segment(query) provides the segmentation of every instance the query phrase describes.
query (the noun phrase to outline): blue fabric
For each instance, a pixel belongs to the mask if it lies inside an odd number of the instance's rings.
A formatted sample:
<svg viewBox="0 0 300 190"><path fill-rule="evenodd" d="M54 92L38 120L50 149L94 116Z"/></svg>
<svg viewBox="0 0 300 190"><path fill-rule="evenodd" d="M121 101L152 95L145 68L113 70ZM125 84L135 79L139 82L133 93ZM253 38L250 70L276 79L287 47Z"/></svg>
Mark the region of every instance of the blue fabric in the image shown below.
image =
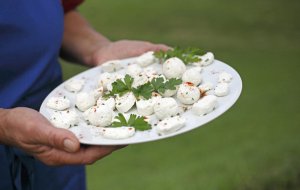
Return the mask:
<svg viewBox="0 0 300 190"><path fill-rule="evenodd" d="M32 102L38 97L43 96L48 89L49 84L53 86L61 77L61 70L57 60L58 55L61 42L63 27L63 12L60 0L43 0L39 1L33 0L11 0L7 1L1 1L0 8L0 96L0 106L4 108L14 107Z"/></svg>
<svg viewBox="0 0 300 190"><path fill-rule="evenodd" d="M11 190L53 190L86 190L85 175L85 168L82 166L69 166L51 167L44 164L16 148L5 146L0 145L0 189Z"/></svg>
<svg viewBox="0 0 300 190"><path fill-rule="evenodd" d="M61 0L9 0L0 2L0 107L5 108L24 106L38 110L42 101L50 91L62 81L61 76L61 69L57 59L59 54L63 32L63 10L61 4ZM0 145L0 189L11 190L15 189L54 190L85 190L85 170L84 166L49 167L34 158L15 148Z"/></svg>

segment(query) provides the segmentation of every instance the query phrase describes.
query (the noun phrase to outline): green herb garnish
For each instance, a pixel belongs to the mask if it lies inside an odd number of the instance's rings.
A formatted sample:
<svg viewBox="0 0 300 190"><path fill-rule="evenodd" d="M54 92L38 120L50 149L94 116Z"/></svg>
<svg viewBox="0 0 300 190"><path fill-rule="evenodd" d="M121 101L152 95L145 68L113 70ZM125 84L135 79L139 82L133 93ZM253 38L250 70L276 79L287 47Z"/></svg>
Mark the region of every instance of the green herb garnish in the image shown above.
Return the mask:
<svg viewBox="0 0 300 190"><path fill-rule="evenodd" d="M150 82L148 82L144 84L139 86L136 88L132 88L132 91L137 98L141 96L145 98L146 99L150 99L152 95L152 93L154 90L154 89Z"/></svg>
<svg viewBox="0 0 300 190"><path fill-rule="evenodd" d="M204 54L206 53L198 48L183 48L175 47L174 49L166 50L168 51L163 51L161 50L154 53L154 56L157 58L162 62L163 62L168 59L174 57L176 57L180 59L186 64L194 63L197 62L201 61L201 58L199 56Z"/></svg>
<svg viewBox="0 0 300 190"><path fill-rule="evenodd" d="M163 93L167 90L175 90L177 85L179 85L183 82L182 81L181 79L172 78L166 81L165 80L163 77L160 77L152 79L151 83L155 91L160 92L158 93Z"/></svg>
<svg viewBox="0 0 300 190"><path fill-rule="evenodd" d="M120 120L119 121L115 121L112 123L112 127L117 127L128 126L133 127L137 130L142 131L151 129L151 125L147 122L145 121L145 117L141 116L138 116L134 114L131 114L129 119L127 122L126 119L122 113L119 113L118 116L115 117L116 120Z"/></svg>
<svg viewBox="0 0 300 190"><path fill-rule="evenodd" d="M124 79L124 81L120 79L116 80L112 85L112 91L111 91L107 93L102 97L107 98L111 96L115 96L117 93L120 97L128 92L133 92L136 98L142 97L146 99L150 99L152 97L152 93L155 92L163 93L167 90L175 90L177 85L180 85L183 81L180 79L171 78L171 79L165 81L165 79L161 77L155 78L150 81L152 82L148 82L135 88L133 87L132 86L134 79L130 75L126 75Z"/></svg>
<svg viewBox="0 0 300 190"><path fill-rule="evenodd" d="M115 96L113 95L119 94L121 96L127 93L128 92L132 91L132 84L134 79L129 75L127 75L129 74L125 75L124 81L120 79L118 79L114 82L112 84L112 91L109 92L103 95L105 96L102 97L107 98L111 96Z"/></svg>

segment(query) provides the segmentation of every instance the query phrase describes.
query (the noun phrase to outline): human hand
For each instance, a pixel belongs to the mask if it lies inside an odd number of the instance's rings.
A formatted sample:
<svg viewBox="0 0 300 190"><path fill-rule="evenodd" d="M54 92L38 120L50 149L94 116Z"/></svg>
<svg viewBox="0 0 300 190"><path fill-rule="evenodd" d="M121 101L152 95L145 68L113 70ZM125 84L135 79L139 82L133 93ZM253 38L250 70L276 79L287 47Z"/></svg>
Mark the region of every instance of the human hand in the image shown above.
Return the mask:
<svg viewBox="0 0 300 190"><path fill-rule="evenodd" d="M115 59L119 59L137 56L148 51L157 51L161 50L165 51L171 48L167 46L162 44L155 44L148 42L143 41L123 40L119 40L121 41L111 42L101 48L96 50L93 55L92 58L92 64L94 65L98 65L106 61Z"/></svg>
<svg viewBox="0 0 300 190"><path fill-rule="evenodd" d="M20 148L38 159L48 165L80 164L91 164L100 159L108 155L114 151L123 147L119 146L81 146L78 140L74 134L68 130L56 128L51 125L49 121L36 111L28 108L16 108L8 110L1 110L1 115L0 113L2 123L0 125L0 142L9 145L15 146Z"/></svg>

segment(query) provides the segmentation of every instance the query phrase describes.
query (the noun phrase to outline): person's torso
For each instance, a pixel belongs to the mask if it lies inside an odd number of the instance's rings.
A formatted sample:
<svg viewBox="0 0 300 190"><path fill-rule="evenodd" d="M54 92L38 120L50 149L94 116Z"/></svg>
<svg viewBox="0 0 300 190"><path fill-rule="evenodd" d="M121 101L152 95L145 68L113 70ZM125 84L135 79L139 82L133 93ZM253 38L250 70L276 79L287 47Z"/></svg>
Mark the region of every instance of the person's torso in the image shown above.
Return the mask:
<svg viewBox="0 0 300 190"><path fill-rule="evenodd" d="M37 108L47 93L61 81L61 70L57 60L62 39L63 31L63 11L60 0L10 0L0 2L0 107L7 108L18 106L24 106Z"/></svg>

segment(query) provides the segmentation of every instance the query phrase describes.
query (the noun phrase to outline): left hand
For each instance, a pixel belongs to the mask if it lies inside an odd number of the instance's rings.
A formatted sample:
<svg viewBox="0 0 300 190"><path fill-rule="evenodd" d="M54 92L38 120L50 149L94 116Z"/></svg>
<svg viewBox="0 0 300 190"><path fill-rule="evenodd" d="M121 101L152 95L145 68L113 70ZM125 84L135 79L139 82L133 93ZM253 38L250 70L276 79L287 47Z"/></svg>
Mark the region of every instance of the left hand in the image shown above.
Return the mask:
<svg viewBox="0 0 300 190"><path fill-rule="evenodd" d="M111 42L94 52L93 56L92 57L92 65L97 65L101 64L106 61L116 59L120 59L132 57L140 55L148 51L157 51L161 50L165 51L171 48L167 46L162 44L154 44L149 42L143 41L119 40L121 41Z"/></svg>
<svg viewBox="0 0 300 190"><path fill-rule="evenodd" d="M0 144L4 144L20 148L46 164L56 166L60 165L87 164L91 164L102 158L123 147L124 146L81 146L79 141L73 133L67 130L54 127L46 118L36 111L28 108L17 107L19 108L7 109L0 109Z"/></svg>

